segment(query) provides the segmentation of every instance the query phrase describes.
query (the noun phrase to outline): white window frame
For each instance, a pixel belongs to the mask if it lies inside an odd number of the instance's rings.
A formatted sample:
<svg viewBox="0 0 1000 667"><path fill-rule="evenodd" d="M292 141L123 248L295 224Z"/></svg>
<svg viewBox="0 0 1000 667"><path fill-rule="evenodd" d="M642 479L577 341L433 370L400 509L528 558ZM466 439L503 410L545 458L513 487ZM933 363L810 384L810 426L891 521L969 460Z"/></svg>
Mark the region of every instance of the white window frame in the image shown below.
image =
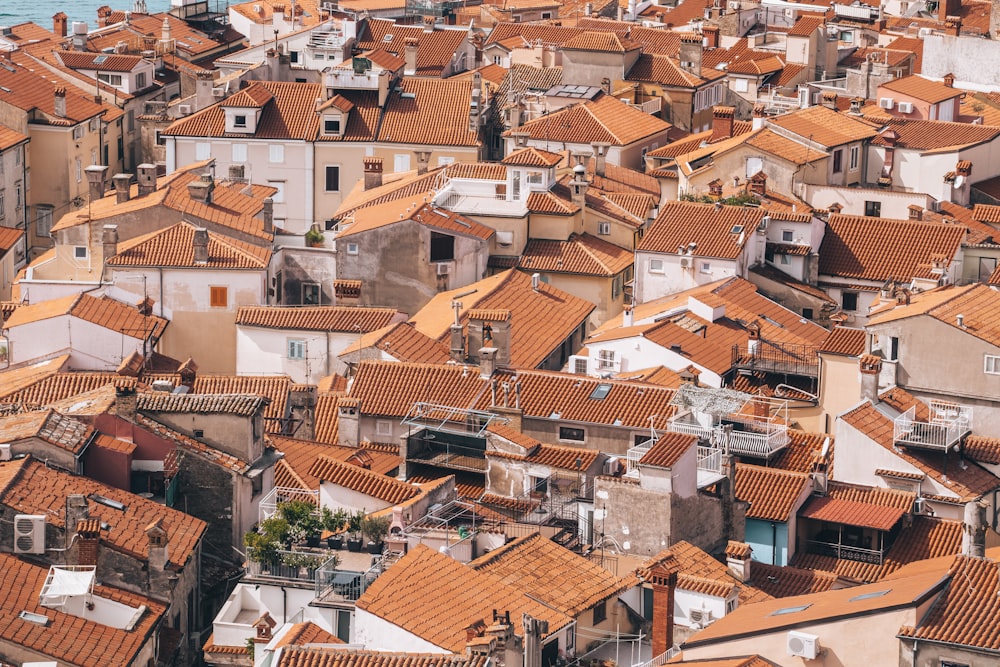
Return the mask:
<svg viewBox="0 0 1000 667"><path fill-rule="evenodd" d="M267 185L276 189L277 191L271 197L273 203L285 203L285 186L286 182L283 180L278 181L268 180Z"/></svg>
<svg viewBox="0 0 1000 667"><path fill-rule="evenodd" d="M562 442L581 443L586 442L586 428L575 426L560 426L558 432L558 440ZM563 429L570 429L582 431L582 436L580 439L572 438L563 438Z"/></svg>
<svg viewBox="0 0 1000 667"><path fill-rule="evenodd" d="M860 151L859 146L850 146L849 161L849 171L857 171L859 164L859 159Z"/></svg>
<svg viewBox="0 0 1000 667"><path fill-rule="evenodd" d="M51 231L54 208L50 205L35 205L36 213L36 234L40 237L51 237Z"/></svg>
<svg viewBox="0 0 1000 667"><path fill-rule="evenodd" d="M79 260L84 260L88 258L88 250L87 246L73 246L74 255L74 259Z"/></svg>
<svg viewBox="0 0 1000 667"><path fill-rule="evenodd" d="M652 258L648 260L648 272L656 274L664 274L664 260Z"/></svg>
<svg viewBox="0 0 1000 667"><path fill-rule="evenodd" d="M394 154L394 167L393 171L396 173L410 171L410 155L404 153Z"/></svg>
<svg viewBox="0 0 1000 667"><path fill-rule="evenodd" d="M987 354L984 358L984 374L1000 375L1000 355L991 355Z"/></svg>
<svg viewBox="0 0 1000 667"><path fill-rule="evenodd" d="M606 221L598 222L598 235L610 235L611 231L611 223Z"/></svg>
<svg viewBox="0 0 1000 667"><path fill-rule="evenodd" d="M602 370L614 369L615 365L615 351L610 349L600 349L598 357L598 368Z"/></svg>
<svg viewBox="0 0 1000 667"><path fill-rule="evenodd" d="M350 242L352 243L347 243L347 247L346 251L348 255L359 255L359 248L357 243Z"/></svg>
<svg viewBox="0 0 1000 667"><path fill-rule="evenodd" d="M393 431L392 426L392 420L377 419L376 422L376 435L383 436L391 436Z"/></svg>
<svg viewBox="0 0 1000 667"><path fill-rule="evenodd" d="M243 143L234 143L232 146L232 162L236 164L242 164L247 162L247 144Z"/></svg>
<svg viewBox="0 0 1000 667"><path fill-rule="evenodd" d="M284 144L269 144L269 163L284 163Z"/></svg>
<svg viewBox="0 0 1000 667"><path fill-rule="evenodd" d="M781 229L782 239L781 237L782 242L787 243L793 242L794 238L794 230Z"/></svg>
<svg viewBox="0 0 1000 667"><path fill-rule="evenodd" d="M79 183L82 181L83 175L82 159L76 157L75 162L75 172L76 182Z"/></svg>
<svg viewBox="0 0 1000 667"><path fill-rule="evenodd" d="M704 274L712 274L712 266L710 262L704 262L704 261L700 263L700 272Z"/></svg>
<svg viewBox="0 0 1000 667"><path fill-rule="evenodd" d="M79 124L74 127L72 132L72 136L74 140L80 140L85 136L86 132L86 128L83 124Z"/></svg>
<svg viewBox="0 0 1000 667"><path fill-rule="evenodd" d="M791 261L789 255L785 253L781 253L779 256L780 258L779 263L786 266L791 264Z"/></svg>
<svg viewBox="0 0 1000 667"><path fill-rule="evenodd" d="M288 360L305 360L306 356L306 341L303 339L287 339L286 352Z"/></svg>
<svg viewBox="0 0 1000 667"><path fill-rule="evenodd" d="M236 128L244 129L248 127L247 114L234 114L233 119L233 127Z"/></svg>
<svg viewBox="0 0 1000 667"><path fill-rule="evenodd" d="M209 159L211 156L211 143L207 142L195 142L195 160L200 161Z"/></svg>

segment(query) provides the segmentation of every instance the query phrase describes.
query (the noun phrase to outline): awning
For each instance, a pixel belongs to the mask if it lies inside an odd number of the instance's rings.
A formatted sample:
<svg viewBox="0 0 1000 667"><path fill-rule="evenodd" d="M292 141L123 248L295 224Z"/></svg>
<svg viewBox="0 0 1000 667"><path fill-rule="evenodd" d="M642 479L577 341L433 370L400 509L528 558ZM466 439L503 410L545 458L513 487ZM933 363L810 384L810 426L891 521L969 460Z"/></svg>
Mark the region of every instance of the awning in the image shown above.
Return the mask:
<svg viewBox="0 0 1000 667"><path fill-rule="evenodd" d="M800 517L816 520L887 531L892 529L905 513L904 509L869 504L856 501L846 500L825 497L813 499L800 513Z"/></svg>

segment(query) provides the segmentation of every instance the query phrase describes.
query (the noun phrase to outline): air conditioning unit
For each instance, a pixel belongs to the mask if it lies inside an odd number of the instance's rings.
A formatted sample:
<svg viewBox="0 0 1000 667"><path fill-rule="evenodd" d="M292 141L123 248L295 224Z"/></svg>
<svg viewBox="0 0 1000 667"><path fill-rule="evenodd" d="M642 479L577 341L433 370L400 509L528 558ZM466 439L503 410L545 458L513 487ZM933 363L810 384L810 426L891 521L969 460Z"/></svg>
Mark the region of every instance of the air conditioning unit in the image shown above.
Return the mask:
<svg viewBox="0 0 1000 667"><path fill-rule="evenodd" d="M923 27L919 29L918 36L922 39L928 36L928 35L932 34L933 30L929 27Z"/></svg>
<svg viewBox="0 0 1000 667"><path fill-rule="evenodd" d="M172 380L156 380L152 382L151 387L153 391L166 392L171 392L174 387Z"/></svg>
<svg viewBox="0 0 1000 667"><path fill-rule="evenodd" d="M902 101L897 104L897 110L901 113L905 113L907 114L913 112L913 106L911 102L906 102Z"/></svg>
<svg viewBox="0 0 1000 667"><path fill-rule="evenodd" d="M703 628L710 624L712 620L712 614L710 610L702 609L693 609L689 611L689 618L693 626L697 626L699 628Z"/></svg>
<svg viewBox="0 0 1000 667"><path fill-rule="evenodd" d="M787 652L791 655L811 660L816 658L819 650L818 641L818 636L796 631L788 631L786 644Z"/></svg>
<svg viewBox="0 0 1000 667"><path fill-rule="evenodd" d="M0 443L0 461L8 461L12 459L11 451L11 447L9 443Z"/></svg>
<svg viewBox="0 0 1000 667"><path fill-rule="evenodd" d="M918 497L914 499L912 514L919 515L924 514L926 509L926 499L922 497Z"/></svg>
<svg viewBox="0 0 1000 667"><path fill-rule="evenodd" d="M192 106L189 104L183 104L177 106L177 112L179 116L186 116L192 114Z"/></svg>
<svg viewBox="0 0 1000 667"><path fill-rule="evenodd" d="M45 515L27 515L17 514L14 519L14 552L24 554L43 554L45 549Z"/></svg>
<svg viewBox="0 0 1000 667"><path fill-rule="evenodd" d="M680 259L680 266L685 269L690 268L691 264L691 259L687 257L684 257Z"/></svg>
<svg viewBox="0 0 1000 667"><path fill-rule="evenodd" d="M451 264L447 262L443 262L441 263L437 263L436 267L438 276L445 276L450 274L451 270Z"/></svg>
<svg viewBox="0 0 1000 667"><path fill-rule="evenodd" d="M618 457L610 457L604 462L603 467L603 475L614 475L618 473L620 468L620 461Z"/></svg>
<svg viewBox="0 0 1000 667"><path fill-rule="evenodd" d="M894 105L894 102L892 98L879 98L879 107L883 109L892 109Z"/></svg>

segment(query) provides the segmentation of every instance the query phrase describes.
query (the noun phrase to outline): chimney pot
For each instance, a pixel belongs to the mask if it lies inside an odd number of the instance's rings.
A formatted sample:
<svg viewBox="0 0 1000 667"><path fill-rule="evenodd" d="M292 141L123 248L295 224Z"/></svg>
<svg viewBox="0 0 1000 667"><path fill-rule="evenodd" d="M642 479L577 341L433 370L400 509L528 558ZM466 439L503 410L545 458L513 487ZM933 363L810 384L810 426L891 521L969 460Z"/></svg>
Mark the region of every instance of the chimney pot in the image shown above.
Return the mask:
<svg viewBox="0 0 1000 667"><path fill-rule="evenodd" d="M112 178L116 196L116 200L119 205L130 200L131 175L119 173Z"/></svg>
<svg viewBox="0 0 1000 667"><path fill-rule="evenodd" d="M193 241L194 257L195 264L207 264L209 258L207 246L208 244L208 231L204 228L196 228L194 231Z"/></svg>
<svg viewBox="0 0 1000 667"><path fill-rule="evenodd" d="M382 186L383 182L383 159L379 157L363 157L364 177L364 190L370 190Z"/></svg>

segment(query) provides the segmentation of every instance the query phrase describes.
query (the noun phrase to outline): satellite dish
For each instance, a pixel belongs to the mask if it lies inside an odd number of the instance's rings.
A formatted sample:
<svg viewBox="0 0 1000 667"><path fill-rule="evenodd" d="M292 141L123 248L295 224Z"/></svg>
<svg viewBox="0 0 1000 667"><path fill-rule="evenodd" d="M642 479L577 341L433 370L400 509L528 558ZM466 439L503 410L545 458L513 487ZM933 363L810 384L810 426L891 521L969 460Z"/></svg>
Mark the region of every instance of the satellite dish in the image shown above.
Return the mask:
<svg viewBox="0 0 1000 667"><path fill-rule="evenodd" d="M965 175L958 175L954 181L953 187L957 189L958 188L962 187L965 181Z"/></svg>

